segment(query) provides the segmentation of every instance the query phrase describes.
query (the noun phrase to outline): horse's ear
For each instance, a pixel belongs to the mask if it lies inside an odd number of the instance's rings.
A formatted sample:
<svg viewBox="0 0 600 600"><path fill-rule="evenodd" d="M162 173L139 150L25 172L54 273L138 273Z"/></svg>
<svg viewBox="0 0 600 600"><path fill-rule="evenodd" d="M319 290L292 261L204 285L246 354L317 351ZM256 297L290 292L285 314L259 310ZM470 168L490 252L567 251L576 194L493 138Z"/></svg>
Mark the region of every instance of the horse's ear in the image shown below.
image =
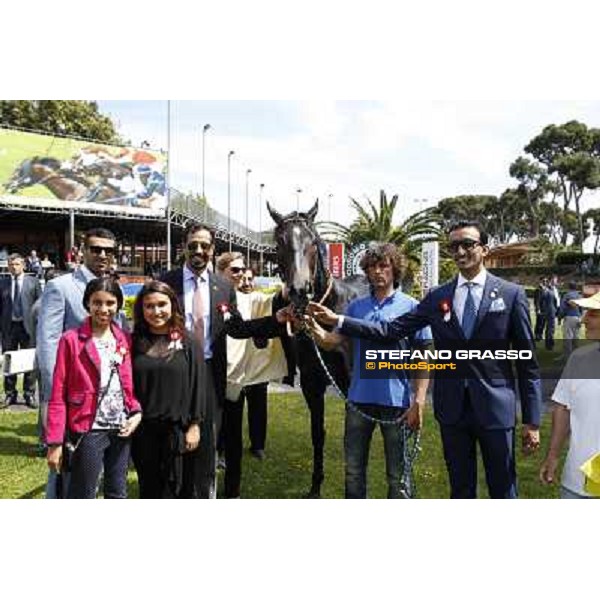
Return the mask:
<svg viewBox="0 0 600 600"><path fill-rule="evenodd" d="M282 224L283 220L283 216L270 206L269 202L267 200L267 208L270 215L275 222L278 226Z"/></svg>
<svg viewBox="0 0 600 600"><path fill-rule="evenodd" d="M318 206L319 202L317 198L315 203L313 207L306 213L308 218L313 222L318 212Z"/></svg>

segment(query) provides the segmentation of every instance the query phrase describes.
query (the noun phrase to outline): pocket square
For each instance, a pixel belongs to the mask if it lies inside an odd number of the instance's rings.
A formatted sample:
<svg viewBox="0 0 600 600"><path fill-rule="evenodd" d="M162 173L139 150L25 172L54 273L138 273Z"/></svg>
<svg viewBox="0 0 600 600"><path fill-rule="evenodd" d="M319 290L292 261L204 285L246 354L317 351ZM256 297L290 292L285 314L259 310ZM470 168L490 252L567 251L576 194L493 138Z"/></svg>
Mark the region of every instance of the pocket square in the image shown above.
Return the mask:
<svg viewBox="0 0 600 600"><path fill-rule="evenodd" d="M506 310L506 306L503 299L502 298L498 298L493 301L491 305L490 304L489 312L502 312Z"/></svg>

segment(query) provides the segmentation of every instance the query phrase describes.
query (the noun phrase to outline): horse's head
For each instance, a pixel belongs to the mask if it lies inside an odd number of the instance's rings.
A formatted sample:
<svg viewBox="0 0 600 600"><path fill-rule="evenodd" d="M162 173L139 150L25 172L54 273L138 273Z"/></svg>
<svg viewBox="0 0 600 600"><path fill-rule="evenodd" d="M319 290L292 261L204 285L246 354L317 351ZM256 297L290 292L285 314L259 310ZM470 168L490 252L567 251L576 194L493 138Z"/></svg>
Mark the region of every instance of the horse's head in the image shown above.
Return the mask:
<svg viewBox="0 0 600 600"><path fill-rule="evenodd" d="M17 167L9 181L4 186L8 193L15 193L20 189L34 184L32 165L32 159L26 159Z"/></svg>
<svg viewBox="0 0 600 600"><path fill-rule="evenodd" d="M60 167L60 162L55 159L47 158L32 157L34 158L24 160L17 168L9 181L5 184L5 188L8 193L14 193L23 188L31 186L37 183L44 177L53 172L58 167Z"/></svg>
<svg viewBox="0 0 600 600"><path fill-rule="evenodd" d="M275 238L277 249L277 259L281 274L289 290L290 298L295 305L302 308L312 299L315 292L315 279L319 262L323 259L320 255L320 241L314 225L314 220L318 211L318 199L314 205L306 214L295 211L284 217L267 203L268 212L276 223Z"/></svg>

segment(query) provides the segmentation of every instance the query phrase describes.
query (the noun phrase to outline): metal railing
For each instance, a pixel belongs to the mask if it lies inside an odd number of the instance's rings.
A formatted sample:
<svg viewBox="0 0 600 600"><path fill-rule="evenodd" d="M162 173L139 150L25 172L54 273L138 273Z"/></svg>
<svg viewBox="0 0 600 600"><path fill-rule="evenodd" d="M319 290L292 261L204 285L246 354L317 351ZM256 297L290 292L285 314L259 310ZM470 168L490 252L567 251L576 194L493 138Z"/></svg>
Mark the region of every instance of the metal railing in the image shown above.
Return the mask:
<svg viewBox="0 0 600 600"><path fill-rule="evenodd" d="M170 188L171 195L170 200L172 212L178 213L188 219L206 224L214 228L219 239L229 239L229 233L227 227L229 220L226 215L212 208L205 203L192 196L184 194L173 188ZM235 219L231 219L231 238L240 245L247 246L249 241L251 248L258 250L262 247L265 251L272 250L274 241L272 232L263 232L261 241L261 233L248 229Z"/></svg>

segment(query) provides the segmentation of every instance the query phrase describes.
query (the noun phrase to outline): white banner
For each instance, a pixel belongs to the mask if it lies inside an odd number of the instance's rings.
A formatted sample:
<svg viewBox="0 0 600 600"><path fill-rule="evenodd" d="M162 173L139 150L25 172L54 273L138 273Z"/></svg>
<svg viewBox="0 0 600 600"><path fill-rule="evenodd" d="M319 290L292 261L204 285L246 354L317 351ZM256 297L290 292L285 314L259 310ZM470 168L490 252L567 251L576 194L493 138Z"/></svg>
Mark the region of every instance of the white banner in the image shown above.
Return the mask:
<svg viewBox="0 0 600 600"><path fill-rule="evenodd" d="M36 348L28 349L13 351L8 351L3 354L3 372L5 376L32 371L36 368Z"/></svg>
<svg viewBox="0 0 600 600"><path fill-rule="evenodd" d="M423 244L422 249L422 262L421 266L423 295L431 289L439 285L439 242L428 242Z"/></svg>

